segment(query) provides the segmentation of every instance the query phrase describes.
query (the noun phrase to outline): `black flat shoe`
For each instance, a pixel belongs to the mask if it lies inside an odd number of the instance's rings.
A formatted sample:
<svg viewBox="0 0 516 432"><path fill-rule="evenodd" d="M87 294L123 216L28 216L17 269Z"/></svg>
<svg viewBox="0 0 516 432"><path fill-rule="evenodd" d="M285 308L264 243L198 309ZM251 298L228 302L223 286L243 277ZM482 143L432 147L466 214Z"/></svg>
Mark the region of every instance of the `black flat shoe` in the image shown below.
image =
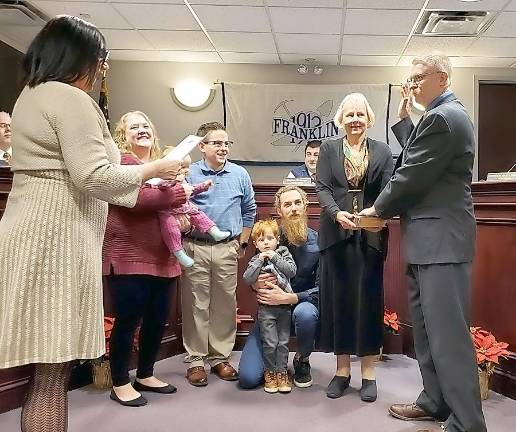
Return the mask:
<svg viewBox="0 0 516 432"><path fill-rule="evenodd" d="M326 394L328 398L339 398L343 396L344 392L349 386L351 377L350 376L346 377L340 376L334 376L328 385Z"/></svg>
<svg viewBox="0 0 516 432"><path fill-rule="evenodd" d="M133 388L138 391L142 391L158 393L163 394L171 394L176 392L177 388L174 386L170 384L168 384L165 386L160 387L156 387L148 386L139 382L139 381L135 380L133 384Z"/></svg>
<svg viewBox="0 0 516 432"><path fill-rule="evenodd" d="M377 397L377 391L376 380L374 380L362 379L362 386L359 392L360 394L361 400L365 402L372 402L376 401Z"/></svg>
<svg viewBox="0 0 516 432"><path fill-rule="evenodd" d="M140 407L145 405L149 402L144 397L140 395L138 398L127 401L124 401L119 398L116 394L114 390L111 390L110 397L113 400L124 406L133 407Z"/></svg>

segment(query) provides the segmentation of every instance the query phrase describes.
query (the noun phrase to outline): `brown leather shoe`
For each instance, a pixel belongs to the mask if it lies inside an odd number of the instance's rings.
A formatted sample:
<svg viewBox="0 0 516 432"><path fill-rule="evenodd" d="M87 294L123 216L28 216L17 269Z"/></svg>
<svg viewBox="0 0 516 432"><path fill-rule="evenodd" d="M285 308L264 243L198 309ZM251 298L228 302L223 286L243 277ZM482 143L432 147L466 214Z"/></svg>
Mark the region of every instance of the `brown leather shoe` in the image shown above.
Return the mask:
<svg viewBox="0 0 516 432"><path fill-rule="evenodd" d="M430 416L421 408L414 403L410 404L394 404L390 406L389 410L389 414L396 418L403 420L410 421L431 421L436 420Z"/></svg>
<svg viewBox="0 0 516 432"><path fill-rule="evenodd" d="M211 372L215 373L217 376L223 380L229 381L233 381L238 380L238 375L237 371L233 368L229 362L221 362L211 368Z"/></svg>
<svg viewBox="0 0 516 432"><path fill-rule="evenodd" d="M187 369L186 377L188 381L191 385L200 387L208 385L208 380L206 372L204 366L195 366Z"/></svg>

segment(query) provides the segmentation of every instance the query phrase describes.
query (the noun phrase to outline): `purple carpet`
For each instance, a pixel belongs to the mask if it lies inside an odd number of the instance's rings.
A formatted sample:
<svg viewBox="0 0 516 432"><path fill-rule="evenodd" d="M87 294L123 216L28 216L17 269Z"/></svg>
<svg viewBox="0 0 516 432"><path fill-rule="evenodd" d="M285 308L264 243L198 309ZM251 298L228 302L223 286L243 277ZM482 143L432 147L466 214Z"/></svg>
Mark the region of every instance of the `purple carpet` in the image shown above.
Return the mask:
<svg viewBox="0 0 516 432"><path fill-rule="evenodd" d="M109 399L109 393L86 387L70 392L70 409L69 432L156 432L195 431L226 432L231 431L338 432L411 432L427 426L432 427L438 424L423 422L406 422L394 419L387 414L387 408L394 402L412 402L421 390L421 379L416 361L401 355L390 356L390 360L378 363L377 374L379 397L375 403L363 403L357 394L360 386L360 366L357 361L353 361L351 387L342 399L330 400L325 395L325 387L334 374L335 362L333 355L314 352L311 358L314 381L314 385L306 389L294 388L291 394L266 394L261 388L250 391L239 390L235 382L223 382L213 375L209 375L209 385L203 389L190 386L184 377L185 367L182 355L158 362L155 375L178 386L178 392L172 395L144 394L150 400L147 406L139 408L122 407ZM516 432L516 401L491 392L490 397L483 405L489 432ZM20 409L0 415L0 432L19 431ZM237 366L240 353L235 352L232 363Z"/></svg>

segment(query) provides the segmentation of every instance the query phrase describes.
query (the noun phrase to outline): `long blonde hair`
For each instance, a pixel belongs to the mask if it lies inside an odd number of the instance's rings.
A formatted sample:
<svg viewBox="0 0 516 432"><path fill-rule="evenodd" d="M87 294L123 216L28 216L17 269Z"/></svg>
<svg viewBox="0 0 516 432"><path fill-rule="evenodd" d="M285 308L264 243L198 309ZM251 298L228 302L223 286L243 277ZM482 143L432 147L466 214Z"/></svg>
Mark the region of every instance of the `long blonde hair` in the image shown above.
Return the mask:
<svg viewBox="0 0 516 432"><path fill-rule="evenodd" d="M150 160L155 160L160 158L162 153L159 144L159 140L157 134L156 129L154 125L148 116L144 113L140 111L129 111L123 115L117 123L115 129L114 133L113 138L119 149L122 154L126 153L133 154L132 147L126 140L126 135L127 117L131 115L139 115L143 117L148 123L153 131L154 141L151 147L150 154Z"/></svg>

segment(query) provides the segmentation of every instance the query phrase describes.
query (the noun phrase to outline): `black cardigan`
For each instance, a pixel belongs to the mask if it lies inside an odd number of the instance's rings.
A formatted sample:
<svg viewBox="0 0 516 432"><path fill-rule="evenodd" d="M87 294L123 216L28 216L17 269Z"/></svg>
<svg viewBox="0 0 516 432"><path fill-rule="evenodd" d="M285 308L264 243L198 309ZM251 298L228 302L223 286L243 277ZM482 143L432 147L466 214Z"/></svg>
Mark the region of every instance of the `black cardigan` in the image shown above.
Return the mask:
<svg viewBox="0 0 516 432"><path fill-rule="evenodd" d="M353 194L348 192L348 183L344 169L344 162L343 139L326 141L320 148L317 169L316 189L321 210L318 243L321 251L339 242L347 239L353 234L353 230L344 230L336 221L336 215L340 210L353 212L352 203ZM368 147L369 163L362 189L363 193L359 194L359 209L371 207L380 193L388 182L393 172L393 163L392 152L386 143L368 138L366 142ZM369 245L383 252L383 233L373 233L362 230L362 234L366 239Z"/></svg>

